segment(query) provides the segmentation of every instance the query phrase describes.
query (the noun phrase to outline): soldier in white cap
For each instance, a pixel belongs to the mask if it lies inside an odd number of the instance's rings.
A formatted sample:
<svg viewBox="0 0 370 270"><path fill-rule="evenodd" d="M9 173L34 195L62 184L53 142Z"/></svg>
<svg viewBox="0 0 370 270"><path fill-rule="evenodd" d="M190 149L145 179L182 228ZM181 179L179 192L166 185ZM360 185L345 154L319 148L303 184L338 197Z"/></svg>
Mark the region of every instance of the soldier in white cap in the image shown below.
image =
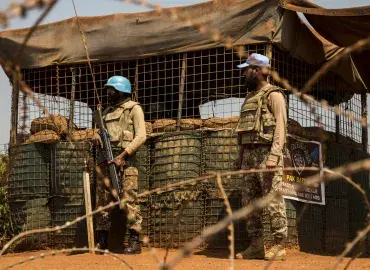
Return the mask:
<svg viewBox="0 0 370 270"><path fill-rule="evenodd" d="M246 62L238 66L245 77L245 87L249 91L241 108L239 121L237 129L240 152L236 164L237 169L250 169L254 168L279 169L274 172L245 174L242 188L243 204L246 205L257 199L281 190L282 185L283 149L286 142L287 124L287 109L286 96L281 88L271 85L267 80L270 70L270 61L265 55L254 53L248 57ZM266 259L285 260L286 254L284 243L287 236L287 223L285 202L282 196L278 196L267 205L266 209L271 221L271 232L274 238L274 245L265 252L263 238L262 211L254 212L247 217L247 229L251 242L246 250L236 255L237 259Z"/></svg>

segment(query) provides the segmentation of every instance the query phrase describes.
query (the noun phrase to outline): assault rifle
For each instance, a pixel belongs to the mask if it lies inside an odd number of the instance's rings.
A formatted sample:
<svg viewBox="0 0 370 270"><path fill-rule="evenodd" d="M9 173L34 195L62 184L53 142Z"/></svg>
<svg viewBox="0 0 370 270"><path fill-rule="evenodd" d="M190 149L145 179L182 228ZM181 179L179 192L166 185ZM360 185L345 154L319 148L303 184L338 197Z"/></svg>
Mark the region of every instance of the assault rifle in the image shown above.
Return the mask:
<svg viewBox="0 0 370 270"><path fill-rule="evenodd" d="M114 159L114 158L111 145L109 138L109 134L104 123L102 116L101 110L99 107L94 113L94 119L100 131L100 135L103 143L103 148L100 152L100 153L103 159L100 161L107 162L111 179L112 184L115 190L117 191L118 195L122 192L119 178L117 172L115 163L108 163Z"/></svg>

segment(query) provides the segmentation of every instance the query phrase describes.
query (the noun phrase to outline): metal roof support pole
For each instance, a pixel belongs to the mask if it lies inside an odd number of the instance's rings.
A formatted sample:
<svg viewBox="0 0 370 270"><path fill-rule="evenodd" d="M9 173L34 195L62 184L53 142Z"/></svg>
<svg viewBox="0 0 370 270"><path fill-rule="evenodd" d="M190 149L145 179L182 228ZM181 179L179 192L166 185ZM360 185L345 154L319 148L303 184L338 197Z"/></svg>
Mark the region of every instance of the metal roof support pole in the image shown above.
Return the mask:
<svg viewBox="0 0 370 270"><path fill-rule="evenodd" d="M183 101L184 97L184 93L186 74L186 62L187 54L185 53L183 53L182 65L181 72L180 84L179 95L178 115L177 118L177 131L181 130L180 129L180 123L182 116Z"/></svg>
<svg viewBox="0 0 370 270"><path fill-rule="evenodd" d="M367 96L366 92L362 92L364 93L361 93L361 115L363 119L366 119L365 123L366 122L367 124ZM362 139L363 151L366 152L367 152L368 148L368 130L367 125L364 127L362 127Z"/></svg>

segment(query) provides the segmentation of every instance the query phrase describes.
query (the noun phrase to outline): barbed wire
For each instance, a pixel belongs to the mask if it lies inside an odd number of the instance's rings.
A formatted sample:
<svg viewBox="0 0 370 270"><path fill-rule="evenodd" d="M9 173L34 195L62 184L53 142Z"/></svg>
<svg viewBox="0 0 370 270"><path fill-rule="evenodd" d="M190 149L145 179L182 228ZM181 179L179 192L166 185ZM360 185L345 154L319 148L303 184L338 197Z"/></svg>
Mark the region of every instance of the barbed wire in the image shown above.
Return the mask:
<svg viewBox="0 0 370 270"><path fill-rule="evenodd" d="M0 26L3 27L7 27L10 20L17 17L22 17L22 18L26 17L29 11L36 9L42 9L45 5L49 5L55 0L24 0L23 2L19 3L14 3L12 2L7 9L0 11Z"/></svg>
<svg viewBox="0 0 370 270"><path fill-rule="evenodd" d="M201 235L186 244L184 248L174 259L169 262L164 260L160 269L168 269L174 266L185 257L190 256L194 249L198 246L208 237L227 227L230 229L229 241L234 243L234 239L231 227L232 222L242 218L254 211L263 207L276 196L281 196L280 193L273 194L244 207L237 211L232 212L226 193L222 192L223 188L221 180L221 185L217 185L222 193L222 197L226 206L227 216L222 220L216 224L206 228ZM197 23L193 18L178 13L176 8L166 9L162 9L161 6L152 4L148 1L128 0L119 0L122 1L139 5L156 10L157 13L169 16L172 20L181 22L188 26L193 26L204 34L208 33L213 41L219 42L229 49L234 48L240 58L247 56L243 46L233 46L231 38L227 36L223 36L218 29L210 29L204 24ZM278 72L272 72L273 79L286 85L292 93L308 104L319 103L326 109L328 106L326 101L319 101L304 94L308 89L336 63L346 55L351 52L360 49L369 43L370 38L368 38L349 47L328 61L320 69L306 84L301 91L291 87L288 81L279 77ZM325 168L324 170L330 174L323 176L317 175L308 179L302 186L313 186L322 181L332 181L340 177L353 186L363 197L368 209L370 209L365 191L348 177L342 174L352 174L362 170L370 170L370 161L368 159L331 170ZM210 180L219 182L224 176L261 172L273 172L275 169L252 169L252 170L221 173L210 176L201 177L169 185L149 191L145 191L137 196L139 198L163 192L173 191L177 188L189 185L195 185L204 181ZM4 65L7 71L15 75L15 79L19 84L20 90L33 100L39 108L49 116L47 109L42 106L40 101L34 96L30 87L24 81L20 69L17 65L23 49L26 46L27 38L22 45L19 53L13 62ZM91 216L121 203L126 203L122 200L119 202L111 203L94 211L69 222L62 226L40 230L34 230L21 233L6 244L0 254L1 255L17 240L30 234L63 230L73 224L81 221L88 216ZM357 237L349 244L338 259L335 269L341 261L353 248L370 231L369 226L359 232ZM344 116L351 120L360 122L363 127L370 126L366 119L362 118L357 118L352 114L346 112L342 112L339 107L334 108L336 114ZM230 255L230 267L233 268L234 256L233 245L230 243L229 247ZM24 1L24 6L26 2L33 3L33 7L29 6L29 9L36 7L37 2L47 3L51 5L57 1ZM161 264L153 248L149 248L150 252L158 264ZM284 168L284 171L295 170L298 168ZM87 43L83 43L88 57ZM17 16L23 15L18 6L18 11ZM46 16L50 10L43 12L42 16ZM315 108L311 107L311 113L315 114ZM146 243L150 245L148 238L144 238ZM302 170L310 170L310 168L302 168ZM12 16L5 16L6 20ZM217 0L212 2L217 5ZM317 170L317 168L312 168L312 171ZM2 17L0 12L0 23ZM109 179L103 175L105 179Z"/></svg>
<svg viewBox="0 0 370 270"><path fill-rule="evenodd" d="M2 269L10 269L18 265L25 264L23 263L34 261L38 259L43 259L47 257L54 256L58 254L71 253L73 252L92 251L106 255L110 256L114 259L120 261L122 265L126 265L129 269L133 269L133 267L115 253L112 252L108 250L104 250L96 248L81 248L73 247L75 248L68 249L64 249L56 251L52 251L48 253L42 253L38 256L31 256L28 258L20 261L14 264L9 265Z"/></svg>
<svg viewBox="0 0 370 270"><path fill-rule="evenodd" d="M216 224L208 227L203 231L201 235L195 238L184 246L181 252L172 260L168 263L164 264L161 269L171 269L173 266L184 258L190 255L193 250L201 245L205 239L217 233L228 226L230 222L233 222L245 217L253 211L259 210L261 208L278 196L282 196L282 192L276 192L256 201L252 202L239 210L230 214L226 217ZM314 186L323 181L333 181L341 177L344 171L350 174L356 173L362 170L370 170L370 159L366 159L352 164L342 166L328 171L331 174L323 175L319 173L311 177L309 177L305 183L298 185L301 188ZM258 169L244 170L232 172L218 173L214 175L210 176L201 177L172 184L138 194L137 198L172 190L176 187L182 187L186 185L193 185L198 182L208 180L212 180L216 181L220 178L229 176L229 175L254 173L259 172L271 172L281 170L282 169ZM0 256L4 255L5 251L16 241L28 235L40 233L45 233L55 231L59 231L85 219L88 216L93 215L102 211L118 205L120 202L112 202L106 206L102 207L83 216L81 216L70 222L66 222L66 224L62 226L57 226L54 228L50 228L31 230L23 232L16 236L5 245L0 253ZM310 171L317 170L317 168L302 168L297 169ZM297 168L283 168L283 170L288 171L294 170ZM126 200L121 200L122 204ZM343 178L347 181L348 177ZM354 183L351 180L349 184Z"/></svg>

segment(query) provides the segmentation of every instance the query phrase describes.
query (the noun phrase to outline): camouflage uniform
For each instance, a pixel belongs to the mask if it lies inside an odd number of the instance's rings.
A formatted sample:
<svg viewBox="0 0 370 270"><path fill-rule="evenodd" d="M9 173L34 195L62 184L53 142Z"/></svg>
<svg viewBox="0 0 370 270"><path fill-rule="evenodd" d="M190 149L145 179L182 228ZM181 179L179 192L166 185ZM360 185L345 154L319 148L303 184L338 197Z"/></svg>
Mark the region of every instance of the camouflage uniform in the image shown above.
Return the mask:
<svg viewBox="0 0 370 270"><path fill-rule="evenodd" d="M243 180L242 195L243 205L247 205L252 201L256 199L281 190L282 186L282 176L283 170L275 172L265 173L246 174ZM284 240L287 236L287 223L285 207L285 202L282 196L279 196L267 205L266 209L270 216L271 226L271 231L274 238ZM270 152L269 146L265 146L254 148L248 148L248 146L244 146L244 152L242 165L242 169L248 170L254 168L266 168L265 164ZM263 236L263 227L261 219L262 211L254 212L248 216L247 223L247 230L250 237L255 238ZM282 158L278 162L278 167L283 168Z"/></svg>
<svg viewBox="0 0 370 270"><path fill-rule="evenodd" d="M140 106L135 102L129 101L112 108L112 112L106 113L107 109L102 115L106 123L115 156L119 155L123 150L127 151L129 155L126 161L126 165L122 169L118 169L122 179L122 186L123 192L119 198L126 200L125 210L127 215L128 228L134 230L139 233L141 231L142 217L140 211L140 206L137 199L138 181L138 170L136 167L137 162L135 152L145 143L146 135L144 115ZM99 179L97 186L96 207L104 206L115 200L109 191L112 183L104 183L103 179ZM110 216L111 208L96 215L96 226L97 230L109 231L111 224ZM109 175L107 169L105 169L105 175Z"/></svg>
<svg viewBox="0 0 370 270"><path fill-rule="evenodd" d="M282 93L285 99L284 92L279 88L269 84L258 91L248 94L242 107L239 121L237 129L239 142L243 150L242 169L262 168L266 168L266 160L274 161L279 169L283 167L283 156L282 151L285 140L287 126L278 126L273 113L271 112L269 104L269 95L275 92ZM277 172L265 173L246 174L244 178L242 188L243 204L247 205L248 203L261 197L275 192L281 190L282 186L282 170ZM287 236L287 222L285 206L285 202L282 196L279 197L270 202L266 208L271 220L271 230L272 234L276 240L284 240ZM253 213L247 217L247 230L250 237L254 239L263 236L263 228L261 218L261 211ZM277 105L282 110L279 113L286 109L286 103Z"/></svg>

